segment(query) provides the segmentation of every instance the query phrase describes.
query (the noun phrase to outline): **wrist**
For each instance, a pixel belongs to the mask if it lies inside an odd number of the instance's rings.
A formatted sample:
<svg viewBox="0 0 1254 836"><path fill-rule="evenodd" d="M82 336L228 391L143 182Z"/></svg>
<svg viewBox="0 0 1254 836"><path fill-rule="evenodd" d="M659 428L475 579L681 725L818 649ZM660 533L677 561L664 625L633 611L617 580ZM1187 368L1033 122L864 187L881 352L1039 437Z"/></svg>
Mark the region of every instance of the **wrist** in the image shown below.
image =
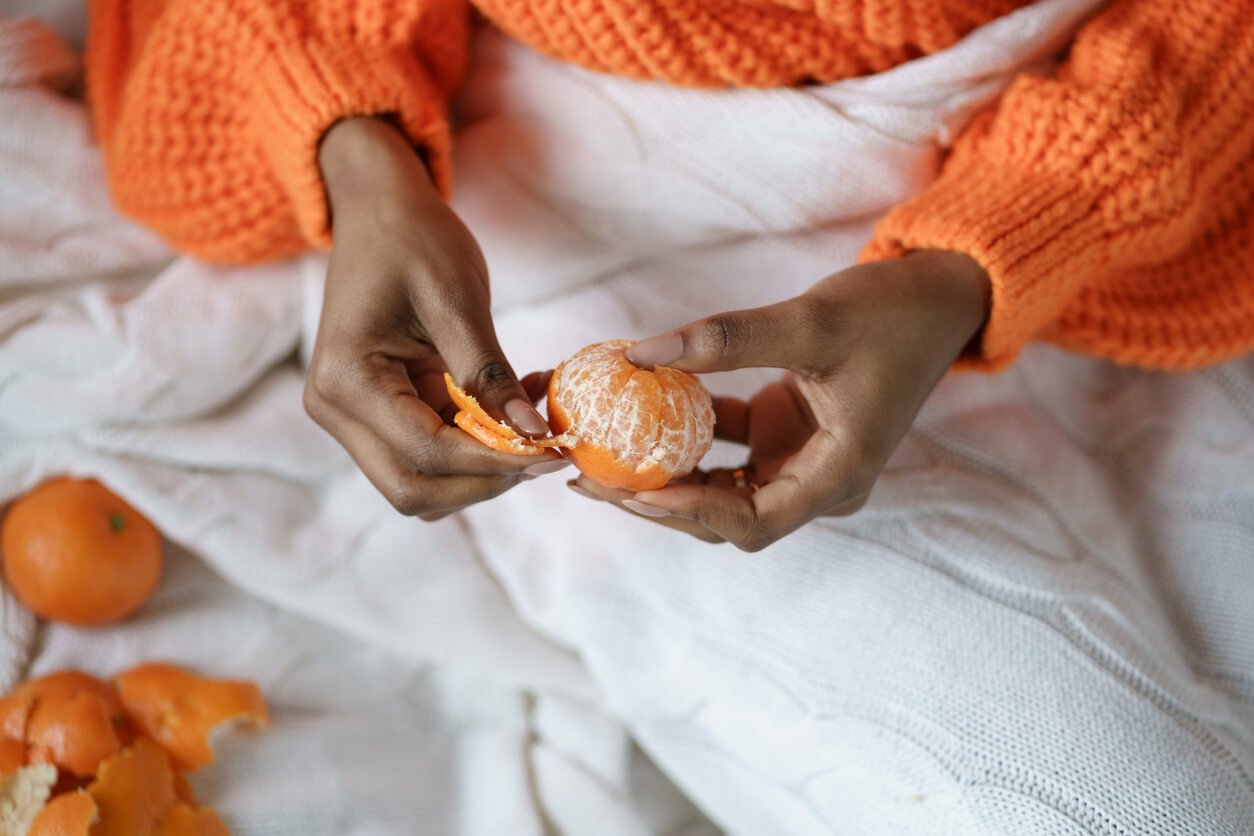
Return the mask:
<svg viewBox="0 0 1254 836"><path fill-rule="evenodd" d="M986 324L991 306L991 282L985 269L973 258L963 253L937 250L922 250L908 254L902 260L918 278L918 285L926 297L929 306L945 315L965 344L975 338Z"/></svg>
<svg viewBox="0 0 1254 836"><path fill-rule="evenodd" d="M332 212L340 211L363 202L376 206L390 201L411 204L415 201L431 199L440 200L422 158L403 133L383 117L363 116L339 120L324 133L318 149L318 164Z"/></svg>

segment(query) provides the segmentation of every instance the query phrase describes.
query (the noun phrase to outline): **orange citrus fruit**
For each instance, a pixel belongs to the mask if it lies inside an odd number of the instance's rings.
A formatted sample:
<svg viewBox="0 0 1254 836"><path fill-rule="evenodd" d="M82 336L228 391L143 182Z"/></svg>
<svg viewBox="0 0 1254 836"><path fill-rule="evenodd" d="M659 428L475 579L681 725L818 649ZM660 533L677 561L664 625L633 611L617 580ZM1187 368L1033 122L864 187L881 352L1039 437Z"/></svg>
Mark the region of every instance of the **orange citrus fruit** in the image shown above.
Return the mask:
<svg viewBox="0 0 1254 836"><path fill-rule="evenodd" d="M446 385L459 410L454 423L483 443L502 452L534 454L547 447L561 447L584 475L607 486L639 491L660 488L674 478L692 472L713 443L714 414L710 396L700 381L686 372L661 366L648 370L637 367L625 357L631 341L609 341L588 346L558 366L551 378L547 394L549 422L556 436L532 440L520 436L507 425L493 419L446 374Z"/></svg>
<svg viewBox="0 0 1254 836"><path fill-rule="evenodd" d="M603 485L637 491L661 488L673 478L691 473L713 443L714 414L710 395L696 378L686 372L660 366L648 371L632 364L625 355L630 341L610 341L587 346L557 367L548 387L549 422L555 432L571 439L569 455L581 472Z"/></svg>
<svg viewBox="0 0 1254 836"><path fill-rule="evenodd" d="M214 757L209 740L211 732L222 724L234 721L247 721L262 727L268 724L269 714L261 691L251 682L203 678L175 666L162 663L150 663L130 670L116 677L118 691L127 714L140 730L165 748L173 757L180 768L193 770L213 762Z"/></svg>
<svg viewBox="0 0 1254 836"><path fill-rule="evenodd" d="M18 598L39 616L80 626L99 625L120 620L140 606L150 596L159 581L161 566L160 535L148 520L97 481L64 478L47 482L14 503L5 518L0 538L5 579Z"/></svg>

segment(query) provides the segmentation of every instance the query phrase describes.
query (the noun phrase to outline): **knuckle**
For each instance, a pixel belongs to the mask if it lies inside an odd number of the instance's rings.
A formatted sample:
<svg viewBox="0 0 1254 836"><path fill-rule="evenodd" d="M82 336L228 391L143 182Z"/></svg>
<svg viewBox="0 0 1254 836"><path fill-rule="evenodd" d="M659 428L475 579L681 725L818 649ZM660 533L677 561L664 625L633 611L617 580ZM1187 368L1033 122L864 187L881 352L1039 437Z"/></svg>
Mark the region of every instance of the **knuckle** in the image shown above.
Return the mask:
<svg viewBox="0 0 1254 836"><path fill-rule="evenodd" d="M755 526L742 535L734 544L741 550L747 553L758 553L774 542L775 537L762 526Z"/></svg>
<svg viewBox="0 0 1254 836"><path fill-rule="evenodd" d="M725 357L733 353L742 341L744 326L736 318L726 315L719 315L707 319L693 333L693 343L685 353L695 355L707 359Z"/></svg>
<svg viewBox="0 0 1254 836"><path fill-rule="evenodd" d="M799 350L798 356L812 359L812 368L798 370L800 371L818 371L824 363L827 345L826 336L832 329L831 316L828 307L822 300L804 295L797 298L795 306L795 321L792 325Z"/></svg>
<svg viewBox="0 0 1254 836"><path fill-rule="evenodd" d="M508 364L500 356L492 355L479 360L475 374L475 381L479 392L499 391L514 387L514 375Z"/></svg>
<svg viewBox="0 0 1254 836"><path fill-rule="evenodd" d="M326 413L326 402L318 393L308 378L302 393L302 405L307 415L319 425L323 425Z"/></svg>
<svg viewBox="0 0 1254 836"><path fill-rule="evenodd" d="M442 475L447 472L446 461L448 457L447 445L438 432L435 436L417 435L408 442L403 452L406 461L416 470L421 473L433 475Z"/></svg>
<svg viewBox="0 0 1254 836"><path fill-rule="evenodd" d="M327 403L335 402L343 389L344 381L344 372L334 364L323 361L315 361L309 368L306 378L304 400L307 410L312 403L316 409Z"/></svg>
<svg viewBox="0 0 1254 836"><path fill-rule="evenodd" d="M395 510L406 516L420 516L428 511L427 498L424 491L416 485L410 482L401 480L391 485L384 492L385 497Z"/></svg>

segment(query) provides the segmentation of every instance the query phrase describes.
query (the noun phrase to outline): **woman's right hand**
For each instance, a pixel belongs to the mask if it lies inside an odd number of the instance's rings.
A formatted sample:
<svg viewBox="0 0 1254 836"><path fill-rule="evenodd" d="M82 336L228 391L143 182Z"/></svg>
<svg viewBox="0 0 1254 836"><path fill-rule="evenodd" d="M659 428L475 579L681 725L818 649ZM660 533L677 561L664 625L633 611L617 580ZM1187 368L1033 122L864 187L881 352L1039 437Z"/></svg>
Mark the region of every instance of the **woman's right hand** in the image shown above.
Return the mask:
<svg viewBox="0 0 1254 836"><path fill-rule="evenodd" d="M486 263L475 240L431 184L425 167L406 138L386 121L365 117L339 121L324 137L318 155L334 222L334 241L328 269L322 313L305 388L304 405L313 419L337 438L378 490L402 513L431 520L498 495L527 478L559 469L567 463L551 450L543 456L515 456L491 450L452 425L453 408L442 380L446 370L493 415L529 437L546 434L549 428L532 404L542 395L544 379L535 374L520 383L498 344L490 314Z"/></svg>

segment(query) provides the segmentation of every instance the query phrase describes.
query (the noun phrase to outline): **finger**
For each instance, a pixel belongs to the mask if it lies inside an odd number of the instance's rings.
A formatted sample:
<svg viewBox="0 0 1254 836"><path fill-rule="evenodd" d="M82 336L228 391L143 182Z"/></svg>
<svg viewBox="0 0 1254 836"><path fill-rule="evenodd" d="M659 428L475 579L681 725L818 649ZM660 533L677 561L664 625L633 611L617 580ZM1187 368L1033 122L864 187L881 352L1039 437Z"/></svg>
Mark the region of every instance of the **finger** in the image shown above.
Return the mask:
<svg viewBox="0 0 1254 836"><path fill-rule="evenodd" d="M414 422L420 413L430 411L428 407L416 398L402 398L378 399L374 408L361 410L357 414L369 416L371 433L383 442L408 468L434 476L471 475L505 475L523 473L539 465L562 462L560 455L547 449L543 456L517 455L501 452L488 447L458 428L440 422L430 434L416 431Z"/></svg>
<svg viewBox="0 0 1254 836"><path fill-rule="evenodd" d="M398 512L408 516L417 516L454 511L471 504L491 499L504 493L527 477L520 475L478 475L434 476L419 472L398 462L386 444L365 434L358 433L346 448L365 476Z"/></svg>
<svg viewBox="0 0 1254 836"><path fill-rule="evenodd" d="M773 481L755 491L727 490L707 485L678 485L635 494L635 500L664 513L695 520L745 551L758 551L799 528L813 518L869 493L869 483L843 463L854 459L845 456L832 435L817 432L782 468Z"/></svg>
<svg viewBox="0 0 1254 836"><path fill-rule="evenodd" d="M721 543L725 540L696 521L677 517L655 517L634 510L627 504L633 501L630 492L607 488L584 478L568 481L567 486L574 492L585 498L614 505L638 518L687 534L708 543Z"/></svg>
<svg viewBox="0 0 1254 836"><path fill-rule="evenodd" d="M533 404L538 402L546 396L548 387L554 372L550 370L532 372L523 377L521 382Z"/></svg>
<svg viewBox="0 0 1254 836"><path fill-rule="evenodd" d="M368 447L380 441L404 467L429 475L494 475L520 473L542 461L560 460L560 456L549 451L542 457L513 455L496 451L478 442L460 430L447 424L417 394L403 363L385 358L372 358L348 367L323 399L332 406L333 416L324 408L314 417L354 454L356 446ZM311 379L319 380L321 372L311 371ZM329 384L319 381L312 386L326 388Z"/></svg>
<svg viewBox="0 0 1254 836"><path fill-rule="evenodd" d="M535 409L530 395L520 382L500 347L485 300L464 287L446 293L437 315L423 317L435 345L457 384L474 396L493 419L502 420L526 436L542 436L550 433L547 422Z"/></svg>
<svg viewBox="0 0 1254 836"><path fill-rule="evenodd" d="M750 412L749 405L746 401L736 398L724 396L712 396L712 403L715 416L714 434L715 438L744 445L748 444L749 434Z"/></svg>
<svg viewBox="0 0 1254 836"><path fill-rule="evenodd" d="M822 336L831 326L821 301L809 296L801 296L765 307L724 313L696 321L675 331L636 343L627 350L627 357L635 364L646 367L662 365L693 372L712 372L754 367L786 368L805 371L821 363Z"/></svg>

